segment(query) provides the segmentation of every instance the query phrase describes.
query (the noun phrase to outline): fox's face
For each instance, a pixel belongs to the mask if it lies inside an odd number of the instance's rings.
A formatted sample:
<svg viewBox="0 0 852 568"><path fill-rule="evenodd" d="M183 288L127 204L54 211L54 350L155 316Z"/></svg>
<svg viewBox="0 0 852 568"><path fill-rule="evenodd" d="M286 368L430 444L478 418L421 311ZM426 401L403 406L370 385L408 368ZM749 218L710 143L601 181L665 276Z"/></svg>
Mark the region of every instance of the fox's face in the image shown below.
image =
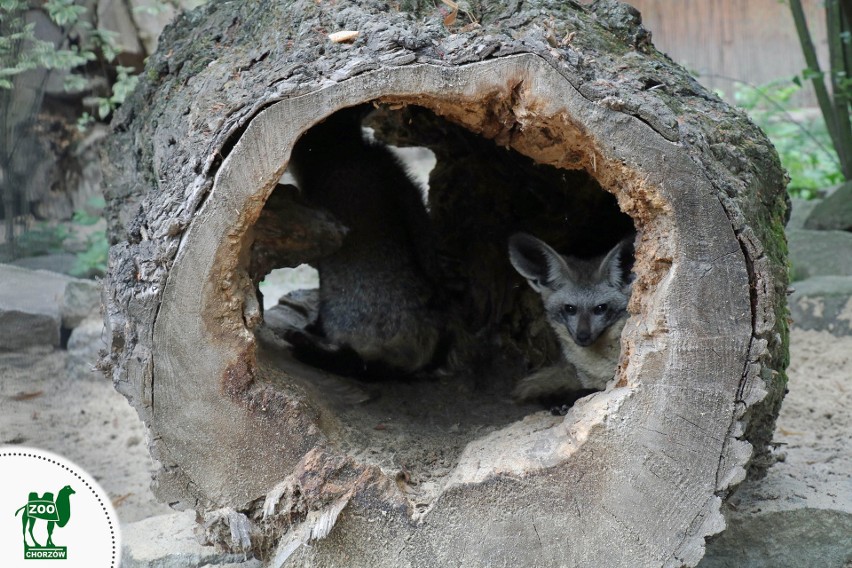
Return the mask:
<svg viewBox="0 0 852 568"><path fill-rule="evenodd" d="M632 285L632 238L622 241L602 257L586 260L561 255L544 242L528 234L518 233L509 238L509 258L515 268L541 296L547 317L552 326L563 341L573 340L576 344L585 347L592 345L610 326L625 315Z"/></svg>

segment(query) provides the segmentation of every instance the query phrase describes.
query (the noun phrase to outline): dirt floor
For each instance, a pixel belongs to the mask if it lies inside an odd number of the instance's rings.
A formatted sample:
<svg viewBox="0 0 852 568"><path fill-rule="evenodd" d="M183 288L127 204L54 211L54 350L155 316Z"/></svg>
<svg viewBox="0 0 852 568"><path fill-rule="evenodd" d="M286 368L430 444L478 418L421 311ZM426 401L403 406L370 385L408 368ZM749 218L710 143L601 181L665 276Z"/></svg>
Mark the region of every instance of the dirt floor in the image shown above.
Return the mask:
<svg viewBox="0 0 852 568"><path fill-rule="evenodd" d="M56 351L45 353L22 353L0 354L0 444L20 444L56 452L75 462L95 477L111 497L122 522L126 523L169 512L169 508L155 500L149 486L154 465L147 451L144 428L125 399L114 391L110 382L93 373L92 379L72 381L64 373L66 352ZM838 338L826 332L794 330L792 336L792 360L790 368L790 390L781 413L776 439L787 458L773 468L772 475L800 481L809 476L810 482L794 483L793 496L766 495L766 500L789 499L817 499L827 508L852 510L852 447L849 443L852 417L848 411L852 404L852 337ZM760 495L758 483L750 489Z"/></svg>

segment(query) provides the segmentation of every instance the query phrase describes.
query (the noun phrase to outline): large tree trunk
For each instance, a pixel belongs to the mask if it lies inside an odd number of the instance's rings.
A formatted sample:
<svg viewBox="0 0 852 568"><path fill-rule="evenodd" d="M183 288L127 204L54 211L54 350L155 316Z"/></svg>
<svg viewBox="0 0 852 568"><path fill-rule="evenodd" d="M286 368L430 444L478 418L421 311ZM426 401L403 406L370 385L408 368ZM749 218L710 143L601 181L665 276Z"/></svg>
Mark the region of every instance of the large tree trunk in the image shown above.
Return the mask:
<svg viewBox="0 0 852 568"><path fill-rule="evenodd" d="M591 5L543 1L470 3L472 13L444 14L430 2L305 2L214 2L179 19L163 36L137 90L119 112L106 161L112 247L106 289L110 351L103 363L150 429L151 451L160 464L155 486L161 500L203 512L210 540L298 566L694 566L703 554L705 538L723 529L722 501L747 474L759 475L771 462L768 444L784 390L787 353L784 176L771 145L757 128L654 49L634 10L611 0ZM254 289L269 269L314 261L337 247L347 230L278 183L300 134L341 108L369 102L380 108L370 119L379 139L431 147L439 162L430 179L430 214L450 263L434 275L461 298L453 303L464 347L453 378L362 385L295 362L267 330ZM618 374L607 390L579 400L565 418L509 400L513 380L553 358L556 344L542 325L537 299L507 264L506 240L513 230L527 230L563 247L597 254L633 224L639 232L634 288ZM358 30L354 43L334 43L328 32Z"/></svg>

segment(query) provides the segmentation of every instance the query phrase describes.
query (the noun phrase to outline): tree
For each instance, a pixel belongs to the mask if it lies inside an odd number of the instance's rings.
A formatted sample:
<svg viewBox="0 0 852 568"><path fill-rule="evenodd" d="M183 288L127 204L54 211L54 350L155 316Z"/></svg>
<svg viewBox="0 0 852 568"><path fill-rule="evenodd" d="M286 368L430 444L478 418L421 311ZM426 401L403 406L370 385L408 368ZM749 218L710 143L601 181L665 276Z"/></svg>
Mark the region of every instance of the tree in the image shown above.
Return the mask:
<svg viewBox="0 0 852 568"><path fill-rule="evenodd" d="M109 82L108 92L101 92L90 83L92 73L84 67L98 60L111 64L119 53L113 33L93 26L86 7L71 0L47 0L37 8L22 0L5 0L0 3L0 138L0 190L5 220L5 240L15 257L16 225L29 211L30 202L36 199L33 186L47 183L33 175L37 163L52 158L44 148L46 135L39 126L46 93L90 93L100 119L105 119L135 85L136 79L131 68L116 66L117 79ZM87 111L80 117L83 122L92 120Z"/></svg>
<svg viewBox="0 0 852 568"><path fill-rule="evenodd" d="M829 229L852 230L852 140L852 122L850 118L852 99L852 84L850 80L852 69L852 4L838 0L828 0L824 3L829 51L829 71L823 72L819 64L800 0L790 0L790 6L807 67L802 76L811 81L834 148L840 161L840 169L846 182L834 193L816 207L805 223L806 227L812 229ZM830 92L825 84L826 76L831 88Z"/></svg>

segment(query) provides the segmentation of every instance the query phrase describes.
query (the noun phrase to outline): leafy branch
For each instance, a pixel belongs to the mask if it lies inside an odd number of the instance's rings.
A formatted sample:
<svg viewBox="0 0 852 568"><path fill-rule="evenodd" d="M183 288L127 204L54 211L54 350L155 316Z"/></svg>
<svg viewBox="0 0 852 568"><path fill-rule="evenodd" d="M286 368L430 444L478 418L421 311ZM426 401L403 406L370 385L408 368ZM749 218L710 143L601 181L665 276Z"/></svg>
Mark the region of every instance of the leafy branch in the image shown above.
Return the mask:
<svg viewBox="0 0 852 568"><path fill-rule="evenodd" d="M64 86L67 91L81 92L94 85L87 76L92 63L98 61L113 62L119 53L116 33L95 28L87 18L86 3L76 0L45 0L36 4L26 0L0 0L0 193L5 219L5 240L14 257L16 248L16 222L26 230L28 205L26 200L27 178L31 157L23 156L32 145L37 117L41 111L48 82L54 72L63 72ZM136 79L131 68L120 67L116 70L117 76L108 95L90 97L100 119L105 119L125 98L135 86ZM35 22L39 12L55 24L60 40L56 43L39 37Z"/></svg>
<svg viewBox="0 0 852 568"><path fill-rule="evenodd" d="M56 70L70 70L96 60L96 53L92 50L76 46L58 47L51 42L40 39L35 35L35 23L27 21L28 3L22 0L0 0L0 89L12 89L14 85L14 77L26 71L35 69ZM73 0L46 0L41 8L65 35L72 26L80 23L80 16L86 12L86 8L75 4Z"/></svg>
<svg viewBox="0 0 852 568"><path fill-rule="evenodd" d="M842 173L846 180L852 180L852 124L850 120L850 103L852 99L852 15L852 0L825 0L824 5L826 19L829 54L829 72L825 73L820 67L811 34L808 27L801 0L790 0L790 7L807 68L803 74L804 78L810 80L814 88L819 106L826 123L830 138L839 158ZM825 78L828 77L831 87L831 93L826 85Z"/></svg>

